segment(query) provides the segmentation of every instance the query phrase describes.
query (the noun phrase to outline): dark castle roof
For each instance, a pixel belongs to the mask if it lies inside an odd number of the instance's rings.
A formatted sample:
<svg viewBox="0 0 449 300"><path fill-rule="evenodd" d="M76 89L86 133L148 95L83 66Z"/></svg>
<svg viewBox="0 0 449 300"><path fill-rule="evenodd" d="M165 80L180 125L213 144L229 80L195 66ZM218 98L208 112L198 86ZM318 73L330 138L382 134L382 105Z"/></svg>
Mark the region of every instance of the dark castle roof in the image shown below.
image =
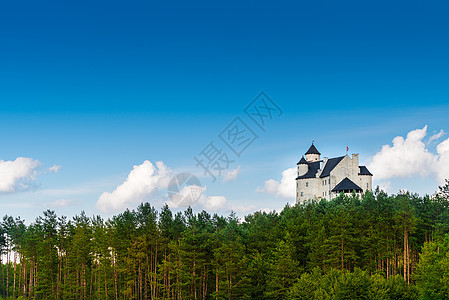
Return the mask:
<svg viewBox="0 0 449 300"><path fill-rule="evenodd" d="M299 162L298 161L297 165L302 164L307 164L309 163L305 160L304 155Z"/></svg>
<svg viewBox="0 0 449 300"><path fill-rule="evenodd" d="M308 171L303 175L297 177L296 179L314 178L316 178L316 174L318 171L320 167L320 162L322 161L318 161L314 162L308 163Z"/></svg>
<svg viewBox="0 0 449 300"><path fill-rule="evenodd" d="M305 154L307 155L308 154L316 154L320 155L321 154L316 148L313 143L312 144L308 150Z"/></svg>
<svg viewBox="0 0 449 300"><path fill-rule="evenodd" d="M360 166L359 169L359 171L358 175L364 175L373 176L369 171L366 166Z"/></svg>
<svg viewBox="0 0 449 300"><path fill-rule="evenodd" d="M308 171L303 175L297 177L296 180L300 179L315 178L320 168L320 164L324 161L307 162L303 156L297 165L304 164L308 164ZM333 158L328 159L319 177L322 178L329 176L332 171L342 160L345 156ZM367 168L366 166L359 166L359 171L358 175L362 175L373 176ZM313 143L309 149L305 154L316 154L320 155L320 152L316 148ZM359 189L362 190L358 186L348 179L351 182ZM343 181L339 183L341 183L346 180L341 180ZM335 188L339 187L337 185Z"/></svg>
<svg viewBox="0 0 449 300"><path fill-rule="evenodd" d="M308 163L308 171L303 175L296 178L297 179L316 178L316 173L317 175L319 168L320 170L320 163L324 161L315 161L317 162ZM343 155L342 157L340 157L328 159L323 171L320 176L320 178L322 178L330 175L330 173L338 164L344 157ZM298 163L298 164L302 163L303 159L303 157ZM307 163L307 160L306 162L304 158L304 162Z"/></svg>
<svg viewBox="0 0 449 300"><path fill-rule="evenodd" d="M343 192L348 190L350 191L363 192L363 190L361 188L348 178L346 177L338 184L331 190L334 192Z"/></svg>
<svg viewBox="0 0 449 300"><path fill-rule="evenodd" d="M322 178L330 175L330 173L340 162L344 157L345 156L341 156L341 157L332 158L328 159L323 171L320 176L320 178Z"/></svg>

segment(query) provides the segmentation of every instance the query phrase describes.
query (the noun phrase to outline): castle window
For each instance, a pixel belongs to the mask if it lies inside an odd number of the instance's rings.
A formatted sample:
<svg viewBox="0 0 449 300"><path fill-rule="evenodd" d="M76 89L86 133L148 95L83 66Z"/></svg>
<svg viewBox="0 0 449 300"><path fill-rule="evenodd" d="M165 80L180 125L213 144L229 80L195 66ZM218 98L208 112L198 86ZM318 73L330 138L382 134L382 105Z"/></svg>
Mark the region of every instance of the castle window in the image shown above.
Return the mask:
<svg viewBox="0 0 449 300"><path fill-rule="evenodd" d="M301 196L303 196L303 192L301 192Z"/></svg>
<svg viewBox="0 0 449 300"><path fill-rule="evenodd" d="M367 190L369 188L369 184L367 182L366 187L367 185Z"/></svg>
<svg viewBox="0 0 449 300"><path fill-rule="evenodd" d="M306 187L308 187L308 182L306 182Z"/></svg>

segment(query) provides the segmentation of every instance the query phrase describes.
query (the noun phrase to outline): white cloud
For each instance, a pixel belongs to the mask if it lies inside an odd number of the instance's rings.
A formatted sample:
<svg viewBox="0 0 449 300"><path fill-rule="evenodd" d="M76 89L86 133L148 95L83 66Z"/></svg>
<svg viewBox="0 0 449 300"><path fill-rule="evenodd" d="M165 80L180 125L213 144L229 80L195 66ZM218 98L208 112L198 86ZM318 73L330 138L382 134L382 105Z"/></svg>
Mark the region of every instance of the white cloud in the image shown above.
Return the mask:
<svg viewBox="0 0 449 300"><path fill-rule="evenodd" d="M227 201L226 197L222 196L204 196L204 195L200 198L199 202L204 208L205 210L210 211L216 211L224 207Z"/></svg>
<svg viewBox="0 0 449 300"><path fill-rule="evenodd" d="M146 201L156 191L167 187L173 172L160 161L154 166L150 161L146 160L140 165L135 165L124 182L116 187L114 191L101 194L96 204L96 207L103 212L112 212L122 210L129 207L137 205L138 203Z"/></svg>
<svg viewBox="0 0 449 300"><path fill-rule="evenodd" d="M269 214L270 213L277 210L269 208L264 208L260 210L260 212ZM282 210L278 210L276 211L280 211Z"/></svg>
<svg viewBox="0 0 449 300"><path fill-rule="evenodd" d="M173 208L184 207L192 206L204 196L204 192L207 188L192 184L194 185L183 186L180 191L173 192L169 194L170 198L167 202L168 205Z"/></svg>
<svg viewBox="0 0 449 300"><path fill-rule="evenodd" d="M196 203L208 211L215 211L224 207L226 203L226 197L222 196L207 196L203 193L207 188L194 185L184 186L179 192L170 194L170 197L162 196L161 191L167 188L173 176L173 171L161 162L156 162L155 166L148 160L139 165L134 166L123 183L119 185L111 192L105 192L101 194L95 206L102 212L115 212L134 207L140 203L158 197L163 200L172 208L192 206Z"/></svg>
<svg viewBox="0 0 449 300"><path fill-rule="evenodd" d="M266 192L272 194L278 195L285 198L291 199L295 199L296 187L295 181L296 175L296 167L286 169L282 173L282 178L280 182L273 179L268 179L270 180L265 181L263 188L259 188L255 191L262 192Z"/></svg>
<svg viewBox="0 0 449 300"><path fill-rule="evenodd" d="M18 157L15 161L6 161L0 160L0 192L8 193L13 192L20 190L25 190L31 188L31 182L36 179L37 172L41 165L41 164L38 160L34 160L31 158L22 157Z"/></svg>
<svg viewBox="0 0 449 300"><path fill-rule="evenodd" d="M245 213L252 212L256 210L256 206L254 205L245 206L241 205L234 205L230 207L232 211L235 211L237 213Z"/></svg>
<svg viewBox="0 0 449 300"><path fill-rule="evenodd" d="M437 147L437 154L434 154L429 151L423 141L427 133L427 125L422 129L418 129L408 132L406 139L400 136L393 138L393 146L387 145L382 146L381 151L374 155L368 167L373 174L375 180L379 180L400 177L408 177L416 175L424 176L435 176L439 184L444 183L444 180L449 178L449 138L442 142ZM437 139L444 135L444 131L442 130L429 138L427 145L432 141Z"/></svg>
<svg viewBox="0 0 449 300"><path fill-rule="evenodd" d="M398 195L404 195L408 193L410 193L410 191L408 189L404 188L400 189L399 188Z"/></svg>
<svg viewBox="0 0 449 300"><path fill-rule="evenodd" d="M202 187L195 185L191 185L189 186L185 186L178 193L172 194L170 198L167 203L171 208L186 207L190 206L199 205L203 209L210 211L216 211L220 209L225 207L227 201L226 197L222 196L209 196L205 195L206 187Z"/></svg>
<svg viewBox="0 0 449 300"><path fill-rule="evenodd" d="M77 204L77 202L72 200L64 199L60 199L55 201L54 201L49 204L49 206L53 208L57 208L69 206Z"/></svg>
<svg viewBox="0 0 449 300"><path fill-rule="evenodd" d="M241 205L232 205L228 208L231 210L239 214L251 214L257 212L262 212L269 213L273 211L282 211L283 207L274 208L264 207L265 208L258 207L255 205L249 205L245 206Z"/></svg>
<svg viewBox="0 0 449 300"><path fill-rule="evenodd" d="M380 183L379 182L379 186L380 190L382 190L388 193L391 193L391 181L384 181Z"/></svg>
<svg viewBox="0 0 449 300"><path fill-rule="evenodd" d="M236 179L237 178L239 173L240 173L240 167L239 165L236 169L229 171L226 173L222 181L225 182Z"/></svg>
<svg viewBox="0 0 449 300"><path fill-rule="evenodd" d="M442 137L442 136L446 134L442 128L440 131L440 132L435 134L430 137L427 143L428 146L432 141L437 140Z"/></svg>
<svg viewBox="0 0 449 300"><path fill-rule="evenodd" d="M397 177L409 177L415 175L427 176L432 173L433 168L436 162L436 157L426 149L425 145L422 141L426 135L427 125L422 129L417 129L408 133L405 140L402 136L398 136L393 139L393 146L387 145L382 146L382 150L373 157L371 162L368 167L376 180Z"/></svg>
<svg viewBox="0 0 449 300"><path fill-rule="evenodd" d="M58 173L62 166L60 165L54 165L49 168L48 169L49 172Z"/></svg>
<svg viewBox="0 0 449 300"><path fill-rule="evenodd" d="M449 179L449 139L447 139L441 143L437 146L437 152L439 156L438 158L438 162L435 169L437 177L439 184L444 184L445 180L445 179Z"/></svg>

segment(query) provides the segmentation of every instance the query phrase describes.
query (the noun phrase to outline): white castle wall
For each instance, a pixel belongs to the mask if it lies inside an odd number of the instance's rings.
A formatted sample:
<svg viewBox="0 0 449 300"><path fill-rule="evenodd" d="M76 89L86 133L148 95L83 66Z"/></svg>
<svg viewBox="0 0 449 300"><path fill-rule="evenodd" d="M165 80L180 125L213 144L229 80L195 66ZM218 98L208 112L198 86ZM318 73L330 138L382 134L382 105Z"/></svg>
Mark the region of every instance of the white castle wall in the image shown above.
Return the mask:
<svg viewBox="0 0 449 300"><path fill-rule="evenodd" d="M319 182L317 178L309 178L311 179L307 179L297 180L297 202L301 202L302 203L306 200L316 198L316 196L319 192L320 191ZM301 193L302 191L303 195L301 197Z"/></svg>
<svg viewBox="0 0 449 300"><path fill-rule="evenodd" d="M297 165L297 176L301 176L305 174L308 170L308 165L304 164L301 164Z"/></svg>

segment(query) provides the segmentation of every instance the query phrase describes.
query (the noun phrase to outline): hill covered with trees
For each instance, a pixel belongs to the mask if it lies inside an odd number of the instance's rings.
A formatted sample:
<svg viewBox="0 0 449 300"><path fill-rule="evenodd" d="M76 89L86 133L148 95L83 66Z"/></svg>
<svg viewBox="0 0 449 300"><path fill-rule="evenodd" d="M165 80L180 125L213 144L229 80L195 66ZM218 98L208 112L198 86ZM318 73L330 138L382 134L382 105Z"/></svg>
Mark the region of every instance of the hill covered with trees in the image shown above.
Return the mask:
<svg viewBox="0 0 449 300"><path fill-rule="evenodd" d="M97 216L89 218L84 212L70 220L48 209L29 226L18 217L4 216L0 229L1 268L0 273L0 296L5 298L50 299L449 299L449 221L448 184L437 195L433 197L402 193L390 196L379 190L359 197L342 195L331 201L309 201L304 204L286 207L279 213L256 212L240 220L233 214L227 217L211 215L205 211L195 214L189 209L173 214L166 205L159 213L147 203L141 204L136 210L126 211L108 220Z"/></svg>

